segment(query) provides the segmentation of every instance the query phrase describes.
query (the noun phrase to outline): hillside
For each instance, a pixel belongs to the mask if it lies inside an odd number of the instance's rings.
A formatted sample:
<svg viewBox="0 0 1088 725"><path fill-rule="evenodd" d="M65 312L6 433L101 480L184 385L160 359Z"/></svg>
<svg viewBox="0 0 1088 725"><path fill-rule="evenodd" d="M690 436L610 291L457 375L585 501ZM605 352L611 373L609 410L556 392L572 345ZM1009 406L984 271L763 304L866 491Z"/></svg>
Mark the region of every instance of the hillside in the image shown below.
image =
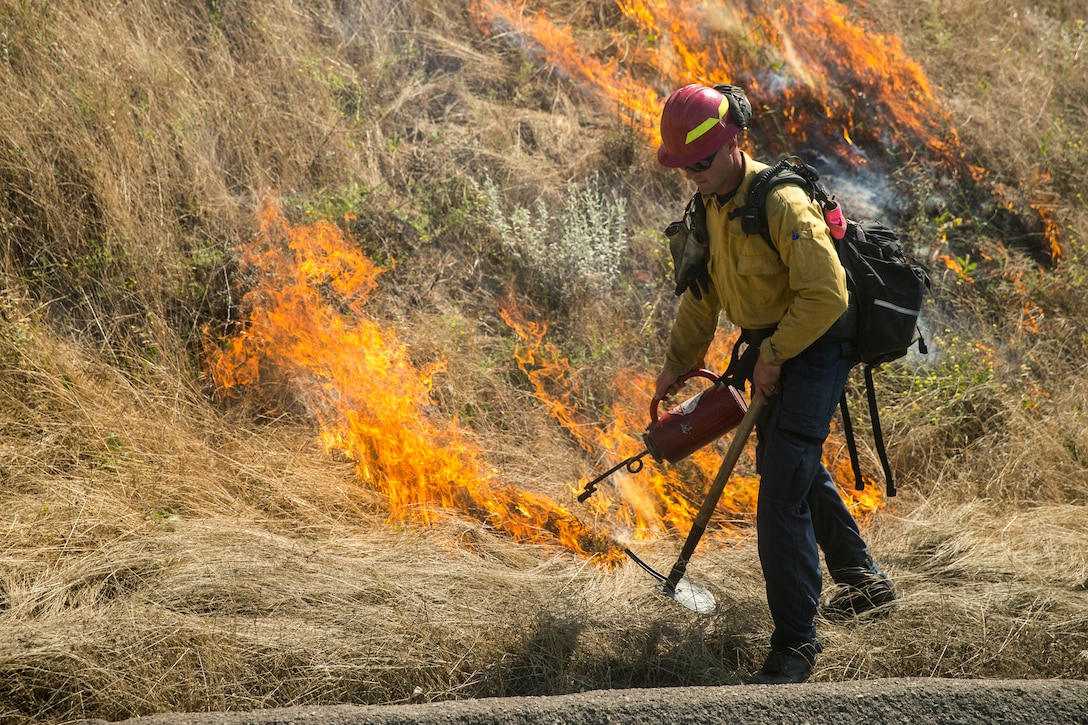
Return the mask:
<svg viewBox="0 0 1088 725"><path fill-rule="evenodd" d="M1066 2L943 0L854 4L581 2L358 3L237 0L31 3L0 0L0 271L0 487L6 528L0 566L0 719L20 723L337 704L374 705L635 688L738 684L761 662L770 625L754 543L754 472L747 456L688 572L716 596L716 613L699 617L654 592L648 576L623 557L626 545L662 569L674 560L726 440L681 463L616 474L585 504L575 500L587 480L637 452L675 300L663 227L680 213L691 189L655 161L656 113L670 89L690 81L742 83L758 109L745 146L762 159L796 152L818 163L850 213L881 216L901 229L936 281L922 321L930 349L879 371L881 412L900 495L886 498L869 437L862 439L869 486L855 493L838 431L825 452L879 559L903 592L899 608L885 620L822 624L817 683L884 678L1088 679L1088 482L1083 284L1088 80L1083 9ZM724 343L709 362L720 370L729 351Z"/></svg>

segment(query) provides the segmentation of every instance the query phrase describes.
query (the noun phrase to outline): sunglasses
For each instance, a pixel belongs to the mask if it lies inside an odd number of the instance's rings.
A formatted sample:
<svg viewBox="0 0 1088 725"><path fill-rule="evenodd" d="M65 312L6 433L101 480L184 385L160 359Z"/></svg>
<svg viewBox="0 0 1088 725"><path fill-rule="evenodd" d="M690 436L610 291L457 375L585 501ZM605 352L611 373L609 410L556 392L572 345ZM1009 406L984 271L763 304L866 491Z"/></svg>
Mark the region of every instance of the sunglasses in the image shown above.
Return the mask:
<svg viewBox="0 0 1088 725"><path fill-rule="evenodd" d="M715 152L705 158L690 165L683 167L686 170L696 173L702 172L708 169L712 164L716 156L717 152L716 150Z"/></svg>

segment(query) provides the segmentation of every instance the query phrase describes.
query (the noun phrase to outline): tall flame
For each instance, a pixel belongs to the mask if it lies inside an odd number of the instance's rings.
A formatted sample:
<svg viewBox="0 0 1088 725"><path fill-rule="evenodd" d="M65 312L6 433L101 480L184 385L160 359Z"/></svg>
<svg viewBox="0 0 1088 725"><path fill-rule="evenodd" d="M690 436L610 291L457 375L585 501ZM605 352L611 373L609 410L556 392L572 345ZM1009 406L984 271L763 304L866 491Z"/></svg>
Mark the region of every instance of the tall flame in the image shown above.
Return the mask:
<svg viewBox="0 0 1088 725"><path fill-rule="evenodd" d="M462 511L521 540L557 542L577 553L615 560L621 554L610 537L592 530L567 509L548 498L499 483L470 436L435 411L430 398L432 376L442 369L440 364L418 370L411 362L407 351L391 329L385 329L366 314L365 306L381 272L334 224L320 222L305 227L288 224L276 203L268 200L260 210L260 235L242 250L242 274L257 283L242 300L249 313L242 331L209 352L209 369L220 390L230 396L242 385L267 394L284 386L317 417L326 449L340 451L356 462L358 478L388 496L393 517L430 521L442 508Z"/></svg>

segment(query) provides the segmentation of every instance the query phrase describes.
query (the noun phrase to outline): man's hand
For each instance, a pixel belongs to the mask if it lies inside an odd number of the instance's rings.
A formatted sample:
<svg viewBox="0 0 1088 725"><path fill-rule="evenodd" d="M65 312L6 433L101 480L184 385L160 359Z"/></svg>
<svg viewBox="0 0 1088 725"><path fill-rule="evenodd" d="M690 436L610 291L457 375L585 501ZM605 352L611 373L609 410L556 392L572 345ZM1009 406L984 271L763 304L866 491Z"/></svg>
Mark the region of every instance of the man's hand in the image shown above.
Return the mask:
<svg viewBox="0 0 1088 725"><path fill-rule="evenodd" d="M780 393L779 385L781 374L781 366L768 365L761 356L757 360L753 372L753 387L756 393L766 401Z"/></svg>
<svg viewBox="0 0 1088 725"><path fill-rule="evenodd" d="M669 396L677 393L683 386L676 383L681 376L663 370L658 376L655 389L654 398L659 400L663 400Z"/></svg>

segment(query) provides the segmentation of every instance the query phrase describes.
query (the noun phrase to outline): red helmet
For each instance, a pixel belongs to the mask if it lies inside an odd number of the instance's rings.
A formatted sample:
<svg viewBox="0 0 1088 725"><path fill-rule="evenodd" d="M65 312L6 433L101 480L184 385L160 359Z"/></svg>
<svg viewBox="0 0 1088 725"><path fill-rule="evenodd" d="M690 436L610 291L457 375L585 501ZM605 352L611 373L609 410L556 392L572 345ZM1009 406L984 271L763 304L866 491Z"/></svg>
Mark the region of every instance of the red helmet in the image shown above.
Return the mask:
<svg viewBox="0 0 1088 725"><path fill-rule="evenodd" d="M662 143L658 150L658 161L666 167L685 167L707 157L733 141L740 130L726 96L714 88L693 84L679 89L672 93L665 103L660 122Z"/></svg>

